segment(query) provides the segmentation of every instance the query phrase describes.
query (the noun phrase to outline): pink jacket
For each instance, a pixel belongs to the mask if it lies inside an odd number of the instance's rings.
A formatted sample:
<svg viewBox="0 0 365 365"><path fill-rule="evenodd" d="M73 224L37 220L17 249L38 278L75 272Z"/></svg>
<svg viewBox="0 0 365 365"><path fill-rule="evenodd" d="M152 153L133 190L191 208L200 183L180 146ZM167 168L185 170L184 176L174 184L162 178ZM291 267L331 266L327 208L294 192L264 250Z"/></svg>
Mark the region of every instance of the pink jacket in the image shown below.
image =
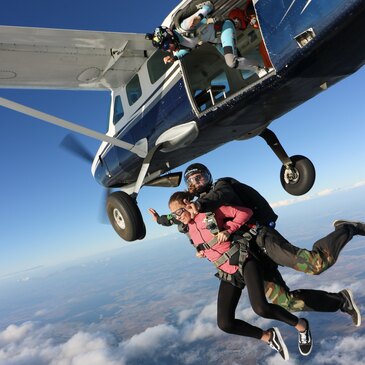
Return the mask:
<svg viewBox="0 0 365 365"><path fill-rule="evenodd" d="M241 226L249 220L253 213L252 209L234 206L220 206L214 213L220 231L226 230L231 234L238 230ZM213 238L213 234L208 230L204 221L206 217L206 213L198 213L195 217L188 225L189 227L189 234L195 246L205 242L209 242ZM230 249L230 241L227 241L218 243L211 248L203 251L205 257L210 261L214 262L224 253ZM239 266L229 264L228 260L218 268L227 273L232 274L236 272Z"/></svg>

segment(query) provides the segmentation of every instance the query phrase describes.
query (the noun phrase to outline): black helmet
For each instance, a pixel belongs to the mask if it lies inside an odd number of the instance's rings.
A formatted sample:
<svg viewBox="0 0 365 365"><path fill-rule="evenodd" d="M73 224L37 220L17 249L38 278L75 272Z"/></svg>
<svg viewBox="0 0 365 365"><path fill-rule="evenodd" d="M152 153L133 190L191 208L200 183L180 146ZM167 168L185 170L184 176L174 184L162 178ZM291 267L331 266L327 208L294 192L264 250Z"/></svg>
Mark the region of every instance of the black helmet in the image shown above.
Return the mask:
<svg viewBox="0 0 365 365"><path fill-rule="evenodd" d="M149 34L146 34L145 38L151 40L154 47L167 51L169 48L171 43L177 44L177 40L175 39L174 34L168 27L162 26L158 26L155 30L153 34L147 33Z"/></svg>
<svg viewBox="0 0 365 365"><path fill-rule="evenodd" d="M209 170L205 165L199 163L195 163L190 165L186 168L186 169L184 173L184 180L188 188L192 185L189 181L189 177L194 174L200 173L204 176L205 182L205 184L199 187L197 193L200 193L204 191L213 184L212 176Z"/></svg>

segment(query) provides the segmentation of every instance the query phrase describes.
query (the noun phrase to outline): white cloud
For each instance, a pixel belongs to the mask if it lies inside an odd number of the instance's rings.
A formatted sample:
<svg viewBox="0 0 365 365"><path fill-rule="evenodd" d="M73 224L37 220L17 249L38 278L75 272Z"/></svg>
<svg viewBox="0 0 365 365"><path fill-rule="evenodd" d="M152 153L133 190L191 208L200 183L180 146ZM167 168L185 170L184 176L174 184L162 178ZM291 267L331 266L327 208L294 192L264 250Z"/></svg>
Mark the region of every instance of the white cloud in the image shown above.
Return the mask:
<svg viewBox="0 0 365 365"><path fill-rule="evenodd" d="M351 187L355 188L360 187L365 185L365 180L361 180L363 181L360 181L352 185L354 186Z"/></svg>
<svg viewBox="0 0 365 365"><path fill-rule="evenodd" d="M184 342L190 343L193 342L211 337L216 336L220 333L215 323L207 322L196 321L196 322L189 324L188 325L184 327L183 336L182 338Z"/></svg>
<svg viewBox="0 0 365 365"><path fill-rule="evenodd" d="M291 205L294 204L312 199L313 197L309 195L306 195L298 197L289 199L279 201L274 203L270 203L271 207L274 208Z"/></svg>
<svg viewBox="0 0 365 365"><path fill-rule="evenodd" d="M335 192L337 190L335 189L325 189L317 193L317 197L318 195L319 197L329 195Z"/></svg>
<svg viewBox="0 0 365 365"><path fill-rule="evenodd" d="M324 340L322 340L320 344L322 349L321 352L316 355L314 359L314 363L319 364L344 365L361 365L364 363L365 353L365 337L356 336L352 337L347 337L339 339L334 337Z"/></svg>
<svg viewBox="0 0 365 365"><path fill-rule="evenodd" d="M0 332L0 365L111 365L172 363L177 364L199 364L202 358L201 346L206 347L207 343L218 343L222 337L230 340L231 348L226 348L227 353L213 352L204 353L205 359L210 363L214 363L223 358L229 357L228 352L233 351L248 364L264 363L268 365L278 365L285 362L274 352L260 341L224 334L219 330L216 324L216 301L199 308L198 304L194 305L188 310L177 313L178 321L176 325L162 324L148 328L126 340L120 342L114 335L106 331L100 331L101 325L94 324L87 327L82 331L66 334L61 324L51 324L43 326L33 322L27 322L21 325L10 325L4 331ZM365 339L359 336L340 338L336 337L319 340L320 336L317 333L316 347L318 351L307 363L319 365L348 365L360 365L365 355ZM248 304L247 295L243 295L237 311L237 317L264 329L272 326L269 320L258 317ZM298 365L302 360L295 359L295 352L293 358L284 364L289 365ZM338 284L333 283L330 287L326 286L325 289L335 291L341 289ZM291 278L294 283L300 275L294 273Z"/></svg>
<svg viewBox="0 0 365 365"><path fill-rule="evenodd" d="M33 328L33 324L30 322L26 322L18 326L13 324L8 326L4 331L0 333L0 344L7 344L20 341L21 340L29 334L29 333Z"/></svg>
<svg viewBox="0 0 365 365"><path fill-rule="evenodd" d="M61 358L74 358L80 355L80 351L88 353L96 351L101 350L107 347L105 339L96 335L93 335L89 333L82 332L78 332L67 341L61 348L60 354Z"/></svg>
<svg viewBox="0 0 365 365"><path fill-rule="evenodd" d="M217 311L216 306L216 302L214 302L212 303L207 305L202 309L200 315L199 313L198 319L203 321L204 320L215 320L216 318L216 313Z"/></svg>
<svg viewBox="0 0 365 365"><path fill-rule="evenodd" d="M164 346L171 341L173 341L177 338L178 334L178 330L174 327L170 325L163 324L154 327L148 328L143 332L139 334L135 335L120 345L123 350L124 354L128 357L133 357L139 355L143 353L150 353L155 351Z"/></svg>
<svg viewBox="0 0 365 365"><path fill-rule="evenodd" d="M182 324L193 316L195 312L194 311L193 309L185 309L187 310L182 310L178 315L178 324L180 325Z"/></svg>
<svg viewBox="0 0 365 365"><path fill-rule="evenodd" d="M183 335L182 340L188 343L199 340L207 338L211 336L217 336L220 332L217 326L216 321L216 303L214 302L203 307L203 308L196 318L192 322L188 322L184 324L182 331Z"/></svg>
<svg viewBox="0 0 365 365"><path fill-rule="evenodd" d="M289 365L296 365L299 363L294 359L288 358L290 359L286 361L282 359L281 354L280 356L277 352L275 355L265 359L265 364L270 365L278 365L282 364ZM290 358L290 354L289 352L289 356Z"/></svg>
<svg viewBox="0 0 365 365"><path fill-rule="evenodd" d="M37 317L41 317L47 315L49 312L49 310L45 309L41 309L37 311L36 311L34 315Z"/></svg>
<svg viewBox="0 0 365 365"><path fill-rule="evenodd" d="M301 202L304 201L310 200L333 194L338 192L351 190L365 185L365 180L360 181L348 186L336 188L327 188L320 191L312 195L306 195L292 198L271 203L270 204L272 208L276 208L296 204Z"/></svg>
<svg viewBox="0 0 365 365"><path fill-rule="evenodd" d="M60 339L56 335L58 327L50 324L39 328L35 323L28 322L19 326L13 325L8 326L4 331L0 333L0 343L2 344L0 352L0 363L12 365L98 365L123 365L124 363L118 359L121 357L117 355L117 346L113 347L110 334L78 332L72 336L65 343L59 343Z"/></svg>

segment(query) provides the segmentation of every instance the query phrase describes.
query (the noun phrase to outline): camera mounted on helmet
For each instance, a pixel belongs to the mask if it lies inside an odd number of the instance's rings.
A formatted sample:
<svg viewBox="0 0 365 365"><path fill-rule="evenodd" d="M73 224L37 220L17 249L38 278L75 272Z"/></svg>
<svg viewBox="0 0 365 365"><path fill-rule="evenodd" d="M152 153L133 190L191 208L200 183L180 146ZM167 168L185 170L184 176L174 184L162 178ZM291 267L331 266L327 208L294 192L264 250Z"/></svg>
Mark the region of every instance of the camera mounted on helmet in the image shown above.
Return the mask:
<svg viewBox="0 0 365 365"><path fill-rule="evenodd" d="M168 27L162 26L160 26L155 29L154 33L146 33L145 38L152 41L152 45L156 48L160 49L164 51L168 51L170 47L170 44L174 44L177 45L177 41L176 40L173 32Z"/></svg>

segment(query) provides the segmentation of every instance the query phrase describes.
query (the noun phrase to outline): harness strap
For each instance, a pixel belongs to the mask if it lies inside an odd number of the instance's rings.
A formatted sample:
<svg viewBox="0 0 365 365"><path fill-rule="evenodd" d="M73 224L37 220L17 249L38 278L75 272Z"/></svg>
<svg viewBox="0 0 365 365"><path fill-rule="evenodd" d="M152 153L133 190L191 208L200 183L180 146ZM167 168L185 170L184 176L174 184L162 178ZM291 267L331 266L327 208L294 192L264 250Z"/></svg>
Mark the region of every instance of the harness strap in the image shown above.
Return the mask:
<svg viewBox="0 0 365 365"><path fill-rule="evenodd" d="M200 250L205 250L210 249L216 244L217 244L218 240L217 242L217 236L215 236L208 242L202 243L197 246L199 249Z"/></svg>
<svg viewBox="0 0 365 365"><path fill-rule="evenodd" d="M255 228L251 228L249 232L246 232L238 234L234 234L232 238L232 241L237 242L241 244L248 244L248 243L257 233ZM215 245L217 244L217 236L214 236L210 241L202 243L198 245L197 246L198 250L205 250L210 249Z"/></svg>
<svg viewBox="0 0 365 365"><path fill-rule="evenodd" d="M237 244L235 245L234 245L226 252L215 261L213 262L216 267L218 267L220 266L232 257L235 253L239 251L239 245Z"/></svg>

